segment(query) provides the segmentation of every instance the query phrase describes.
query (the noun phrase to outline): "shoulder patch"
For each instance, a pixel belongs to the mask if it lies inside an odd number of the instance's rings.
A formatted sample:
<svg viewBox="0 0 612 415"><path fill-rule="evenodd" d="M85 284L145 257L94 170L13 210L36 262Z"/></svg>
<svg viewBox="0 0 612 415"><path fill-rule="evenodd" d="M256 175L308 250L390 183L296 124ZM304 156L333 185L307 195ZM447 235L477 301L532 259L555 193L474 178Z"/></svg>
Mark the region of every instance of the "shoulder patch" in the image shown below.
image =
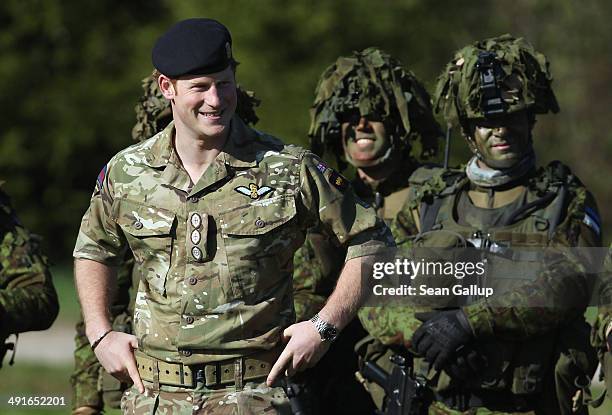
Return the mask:
<svg viewBox="0 0 612 415"><path fill-rule="evenodd" d="M329 183L331 184L335 187L342 192L346 191L348 189L349 185L349 181L343 176L339 173L332 169L328 169L332 172L331 173L328 179Z"/></svg>
<svg viewBox="0 0 612 415"><path fill-rule="evenodd" d="M583 219L583 223L590 228L599 236L601 235L601 221L597 212L593 209L589 207L585 207L585 214Z"/></svg>
<svg viewBox="0 0 612 415"><path fill-rule="evenodd" d="M101 192L103 187L104 181L106 177L108 168L108 164L104 165L97 177L96 184L96 190L100 191Z"/></svg>
<svg viewBox="0 0 612 415"><path fill-rule="evenodd" d="M328 168L326 164L324 162L320 161L317 165L316 167L321 173L325 173L325 172Z"/></svg>

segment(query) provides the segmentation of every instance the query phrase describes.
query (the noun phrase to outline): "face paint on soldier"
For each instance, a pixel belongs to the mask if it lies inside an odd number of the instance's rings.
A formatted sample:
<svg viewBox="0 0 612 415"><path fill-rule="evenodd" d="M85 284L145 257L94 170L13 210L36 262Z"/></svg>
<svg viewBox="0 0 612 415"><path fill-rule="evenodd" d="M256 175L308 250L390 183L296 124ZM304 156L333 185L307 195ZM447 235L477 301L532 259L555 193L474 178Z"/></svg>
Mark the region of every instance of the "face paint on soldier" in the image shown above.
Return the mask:
<svg viewBox="0 0 612 415"><path fill-rule="evenodd" d="M531 126L526 111L520 111L493 119L486 119L470 120L470 126L471 136L469 140L472 151L477 151L479 155L480 161L479 165L484 168L488 167L496 169L503 168L508 168L514 165L522 159L529 150L531 145L530 139Z"/></svg>
<svg viewBox="0 0 612 415"><path fill-rule="evenodd" d="M391 147L391 140L387 133L383 122L373 119L373 117L366 117L355 114L342 123L341 128L343 149L348 160L357 167L368 167L377 163L379 158Z"/></svg>
<svg viewBox="0 0 612 415"><path fill-rule="evenodd" d="M197 137L212 138L225 138L228 134L231 119L236 109L237 101L236 85L233 71L230 66L222 71L206 75L185 75L174 81L164 75L160 76L159 85L162 92L166 98L172 100L173 116L177 130L183 129L189 131Z"/></svg>

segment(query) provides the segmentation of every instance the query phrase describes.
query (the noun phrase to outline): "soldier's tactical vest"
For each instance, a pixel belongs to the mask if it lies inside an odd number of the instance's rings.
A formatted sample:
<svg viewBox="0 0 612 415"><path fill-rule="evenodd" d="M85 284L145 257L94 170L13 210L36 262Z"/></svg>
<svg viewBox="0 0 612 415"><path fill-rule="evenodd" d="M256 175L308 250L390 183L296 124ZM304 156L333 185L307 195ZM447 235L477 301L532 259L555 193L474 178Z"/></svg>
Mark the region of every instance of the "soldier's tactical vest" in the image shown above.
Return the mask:
<svg viewBox="0 0 612 415"><path fill-rule="evenodd" d="M463 171L444 171L440 169L418 170L411 179L413 192L416 197L414 206L419 208L421 231L415 242L417 246L444 248L450 246L456 246L457 238L462 238L472 246L500 253L509 252L508 260L517 271L517 275L533 281L536 277L538 257L536 250L526 251L519 249L552 246L576 246L579 229L575 229L574 215L584 215L583 206L586 193L584 188L565 166L558 162L553 162L533 175L526 185L526 201L511 215L504 225L484 230L459 224L454 214L461 192L468 189L469 181ZM584 336L585 321L575 323L576 329L581 333L567 333L574 325L549 334L520 342L504 341L481 342L477 346L489 363L478 380L457 385L444 373L435 372L423 359L415 359L415 369L436 384L436 391L442 394L456 389L489 391L528 397L541 392L546 381L550 384L559 354L558 345L561 330L564 336Z"/></svg>

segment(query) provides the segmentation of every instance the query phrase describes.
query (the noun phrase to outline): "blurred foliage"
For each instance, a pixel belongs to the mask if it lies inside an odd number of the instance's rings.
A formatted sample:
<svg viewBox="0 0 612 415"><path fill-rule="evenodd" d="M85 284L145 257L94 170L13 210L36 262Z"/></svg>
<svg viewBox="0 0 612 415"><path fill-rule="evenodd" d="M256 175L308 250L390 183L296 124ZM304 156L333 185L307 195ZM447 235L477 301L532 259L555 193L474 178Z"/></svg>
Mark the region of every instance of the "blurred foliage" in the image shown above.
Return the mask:
<svg viewBox="0 0 612 415"><path fill-rule="evenodd" d="M458 48L478 39L507 32L525 37L551 59L555 90L562 110L558 116L541 116L536 127L535 138L540 164L558 158L568 163L596 195L607 226L612 219L612 197L607 185L612 149L608 111L612 103L612 49L612 35L607 25L612 19L612 3L606 1L576 2L569 0L510 0L482 2L458 0L424 1L319 0L303 1L262 0L190 1L148 0L95 2L26 0L6 0L0 4L0 66L2 127L0 131L0 176L27 226L44 236L54 262L69 261L76 233L100 168L118 150L131 144L130 132L134 117L133 107L141 92L139 80L151 70L150 50L157 36L178 19L199 16L214 17L227 25L233 34L235 55L240 62L237 77L242 85L255 91L262 100L258 128L305 146L309 110L319 74L340 55L369 46L379 46L397 57L432 89L440 70ZM454 163L465 161L468 154L462 139L455 133L452 150ZM608 236L612 227L606 226Z"/></svg>

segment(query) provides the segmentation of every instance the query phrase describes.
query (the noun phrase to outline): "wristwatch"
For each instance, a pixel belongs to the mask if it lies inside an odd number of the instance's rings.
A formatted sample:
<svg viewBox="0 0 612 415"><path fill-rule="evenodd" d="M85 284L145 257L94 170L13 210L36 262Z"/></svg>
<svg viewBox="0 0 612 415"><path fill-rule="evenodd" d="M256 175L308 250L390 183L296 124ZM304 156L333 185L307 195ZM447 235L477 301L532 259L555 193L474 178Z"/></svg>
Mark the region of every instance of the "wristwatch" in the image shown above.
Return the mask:
<svg viewBox="0 0 612 415"><path fill-rule="evenodd" d="M327 322L320 318L317 312L309 321L314 324L315 328L319 333L322 341L332 342L338 337L339 331L335 326Z"/></svg>

